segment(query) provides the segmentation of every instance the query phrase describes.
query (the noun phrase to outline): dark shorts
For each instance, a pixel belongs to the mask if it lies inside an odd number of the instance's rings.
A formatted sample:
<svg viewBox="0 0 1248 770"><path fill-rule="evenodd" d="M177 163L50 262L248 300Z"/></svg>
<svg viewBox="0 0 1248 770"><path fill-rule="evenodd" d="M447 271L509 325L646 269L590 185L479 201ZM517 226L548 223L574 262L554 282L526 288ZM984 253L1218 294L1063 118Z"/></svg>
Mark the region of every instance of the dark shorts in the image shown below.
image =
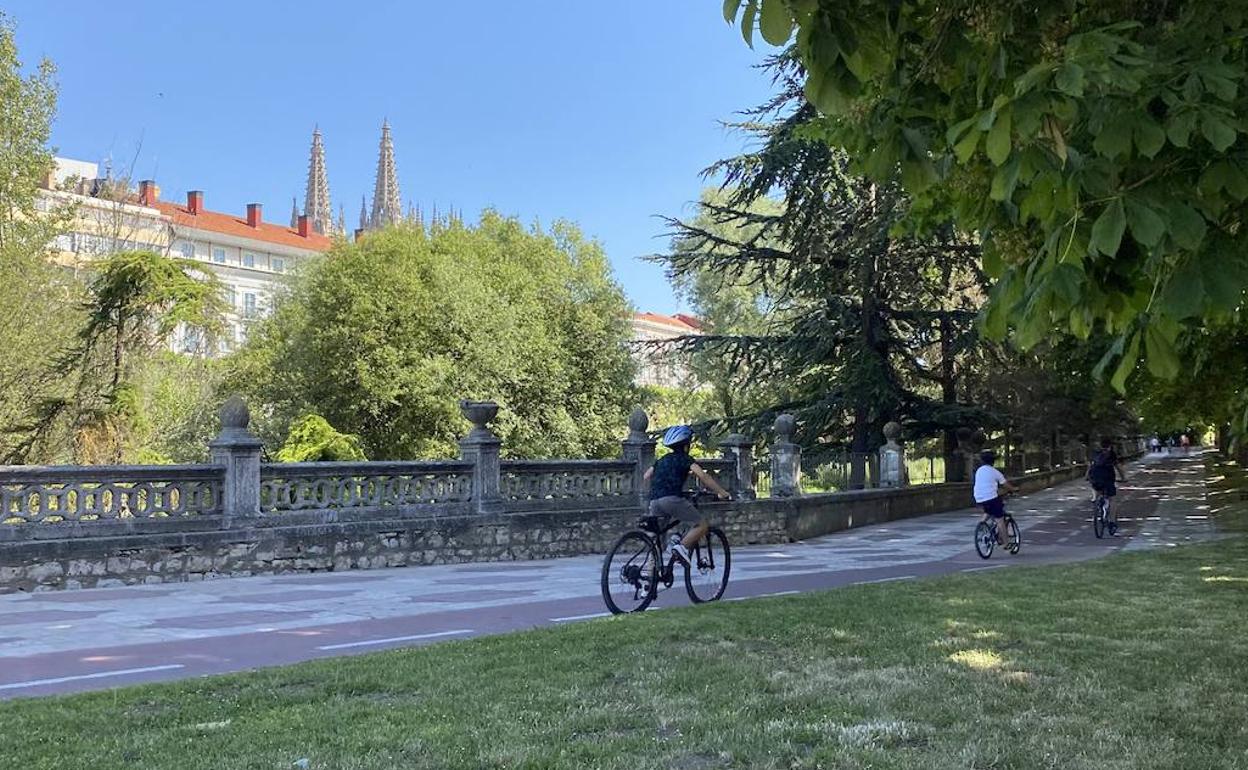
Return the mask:
<svg viewBox="0 0 1248 770"><path fill-rule="evenodd" d="M1005 514L1004 503L1003 499L999 496L990 500L981 503L980 505L985 513L994 518L1002 518Z"/></svg>
<svg viewBox="0 0 1248 770"><path fill-rule="evenodd" d="M686 524L697 524L703 519L702 515L690 500L682 496L666 496L649 501L649 515L670 517L673 521L679 521Z"/></svg>
<svg viewBox="0 0 1248 770"><path fill-rule="evenodd" d="M1101 481L1092 481L1091 484L1093 490L1107 498L1111 498L1116 496L1116 487L1113 481L1107 482Z"/></svg>

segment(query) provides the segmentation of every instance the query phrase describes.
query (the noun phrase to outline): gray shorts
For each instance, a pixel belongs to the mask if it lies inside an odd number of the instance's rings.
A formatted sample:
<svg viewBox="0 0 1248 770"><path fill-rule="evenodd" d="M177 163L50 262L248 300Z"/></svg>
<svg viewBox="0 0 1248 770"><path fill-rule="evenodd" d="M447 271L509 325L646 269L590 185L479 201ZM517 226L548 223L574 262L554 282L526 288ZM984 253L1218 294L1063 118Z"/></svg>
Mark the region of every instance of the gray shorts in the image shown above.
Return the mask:
<svg viewBox="0 0 1248 770"><path fill-rule="evenodd" d="M649 504L649 515L669 517L673 520L688 524L696 524L702 521L704 517L693 504L693 503L683 496L668 496L652 500Z"/></svg>

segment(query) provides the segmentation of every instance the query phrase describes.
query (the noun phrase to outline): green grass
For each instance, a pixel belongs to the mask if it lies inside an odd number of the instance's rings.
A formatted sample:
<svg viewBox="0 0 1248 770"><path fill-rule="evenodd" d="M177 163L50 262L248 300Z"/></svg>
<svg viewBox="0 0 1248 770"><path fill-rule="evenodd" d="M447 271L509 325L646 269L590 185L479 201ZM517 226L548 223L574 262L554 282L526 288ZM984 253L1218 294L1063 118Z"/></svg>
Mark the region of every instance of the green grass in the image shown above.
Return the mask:
<svg viewBox="0 0 1248 770"><path fill-rule="evenodd" d="M984 572L924 581L861 586L817 594L664 611L517 634L172 684L0 704L0 768L159 768L228 770L288 768L303 758L312 770L380 768L1195 768L1248 768L1248 538L1233 537L1209 544L1127 555L1077 565Z"/></svg>

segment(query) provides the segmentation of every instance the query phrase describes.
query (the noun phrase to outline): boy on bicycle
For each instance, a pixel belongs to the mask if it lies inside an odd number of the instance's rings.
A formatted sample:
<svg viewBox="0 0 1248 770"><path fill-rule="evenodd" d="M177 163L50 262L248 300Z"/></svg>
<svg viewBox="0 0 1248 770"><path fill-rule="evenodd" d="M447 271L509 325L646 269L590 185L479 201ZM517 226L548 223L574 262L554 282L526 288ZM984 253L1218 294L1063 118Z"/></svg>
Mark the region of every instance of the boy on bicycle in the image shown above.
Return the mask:
<svg viewBox="0 0 1248 770"><path fill-rule="evenodd" d="M1001 490L1010 493L1018 491L1018 487L1012 485L1000 471L995 468L996 453L987 449L981 455L981 464L975 473L973 491L975 501L984 511L981 521L987 522L990 518L1000 521L1005 515L1004 503ZM1004 545L1003 528L998 526L996 531L998 544Z"/></svg>
<svg viewBox="0 0 1248 770"><path fill-rule="evenodd" d="M689 449L693 436L692 428L684 425L670 427L664 434L663 444L671 450L644 473L644 481L650 484L649 515L667 517L683 523L694 525L686 534L681 542L672 546L672 551L683 564L688 565L690 560L689 549L705 536L709 527L709 521L702 516L690 500L684 497L683 492L690 473L722 500L730 500L730 495L703 469L689 456Z"/></svg>
<svg viewBox="0 0 1248 770"><path fill-rule="evenodd" d="M1101 440L1101 446L1088 469L1087 478L1097 498L1104 497L1110 535L1116 537L1118 528L1116 515L1111 506L1112 499L1116 494L1115 477L1124 482L1127 480L1122 469L1122 461L1113 449L1113 442L1108 438Z"/></svg>

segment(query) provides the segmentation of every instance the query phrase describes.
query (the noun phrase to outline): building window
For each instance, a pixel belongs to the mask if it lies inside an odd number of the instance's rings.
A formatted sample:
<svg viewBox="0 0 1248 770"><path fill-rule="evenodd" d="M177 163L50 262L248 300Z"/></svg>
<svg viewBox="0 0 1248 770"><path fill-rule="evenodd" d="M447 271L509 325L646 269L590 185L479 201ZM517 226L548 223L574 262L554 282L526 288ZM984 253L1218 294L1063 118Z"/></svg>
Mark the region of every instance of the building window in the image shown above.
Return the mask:
<svg viewBox="0 0 1248 770"><path fill-rule="evenodd" d="M195 254L194 244L185 241L181 243L179 248L183 258L190 259L194 258Z"/></svg>
<svg viewBox="0 0 1248 770"><path fill-rule="evenodd" d="M231 309L235 308L237 299L235 290L232 288L227 288L225 293L226 303Z"/></svg>
<svg viewBox="0 0 1248 770"><path fill-rule="evenodd" d="M73 252L77 250L77 245L73 234L62 234L55 237L54 241L54 245L57 250L64 252Z"/></svg>
<svg viewBox="0 0 1248 770"><path fill-rule="evenodd" d="M270 261L272 270L278 273L285 273L285 263L284 259L276 257L272 257Z"/></svg>
<svg viewBox="0 0 1248 770"><path fill-rule="evenodd" d="M214 247L212 250L212 262L219 264L225 264L226 262L225 248Z"/></svg>
<svg viewBox="0 0 1248 770"><path fill-rule="evenodd" d="M256 260L254 253L245 252L242 257L242 266L249 268L254 268Z"/></svg>
<svg viewBox="0 0 1248 770"><path fill-rule="evenodd" d="M243 314L244 318L252 319L257 317L257 310L256 295L253 293L244 293L243 298Z"/></svg>

